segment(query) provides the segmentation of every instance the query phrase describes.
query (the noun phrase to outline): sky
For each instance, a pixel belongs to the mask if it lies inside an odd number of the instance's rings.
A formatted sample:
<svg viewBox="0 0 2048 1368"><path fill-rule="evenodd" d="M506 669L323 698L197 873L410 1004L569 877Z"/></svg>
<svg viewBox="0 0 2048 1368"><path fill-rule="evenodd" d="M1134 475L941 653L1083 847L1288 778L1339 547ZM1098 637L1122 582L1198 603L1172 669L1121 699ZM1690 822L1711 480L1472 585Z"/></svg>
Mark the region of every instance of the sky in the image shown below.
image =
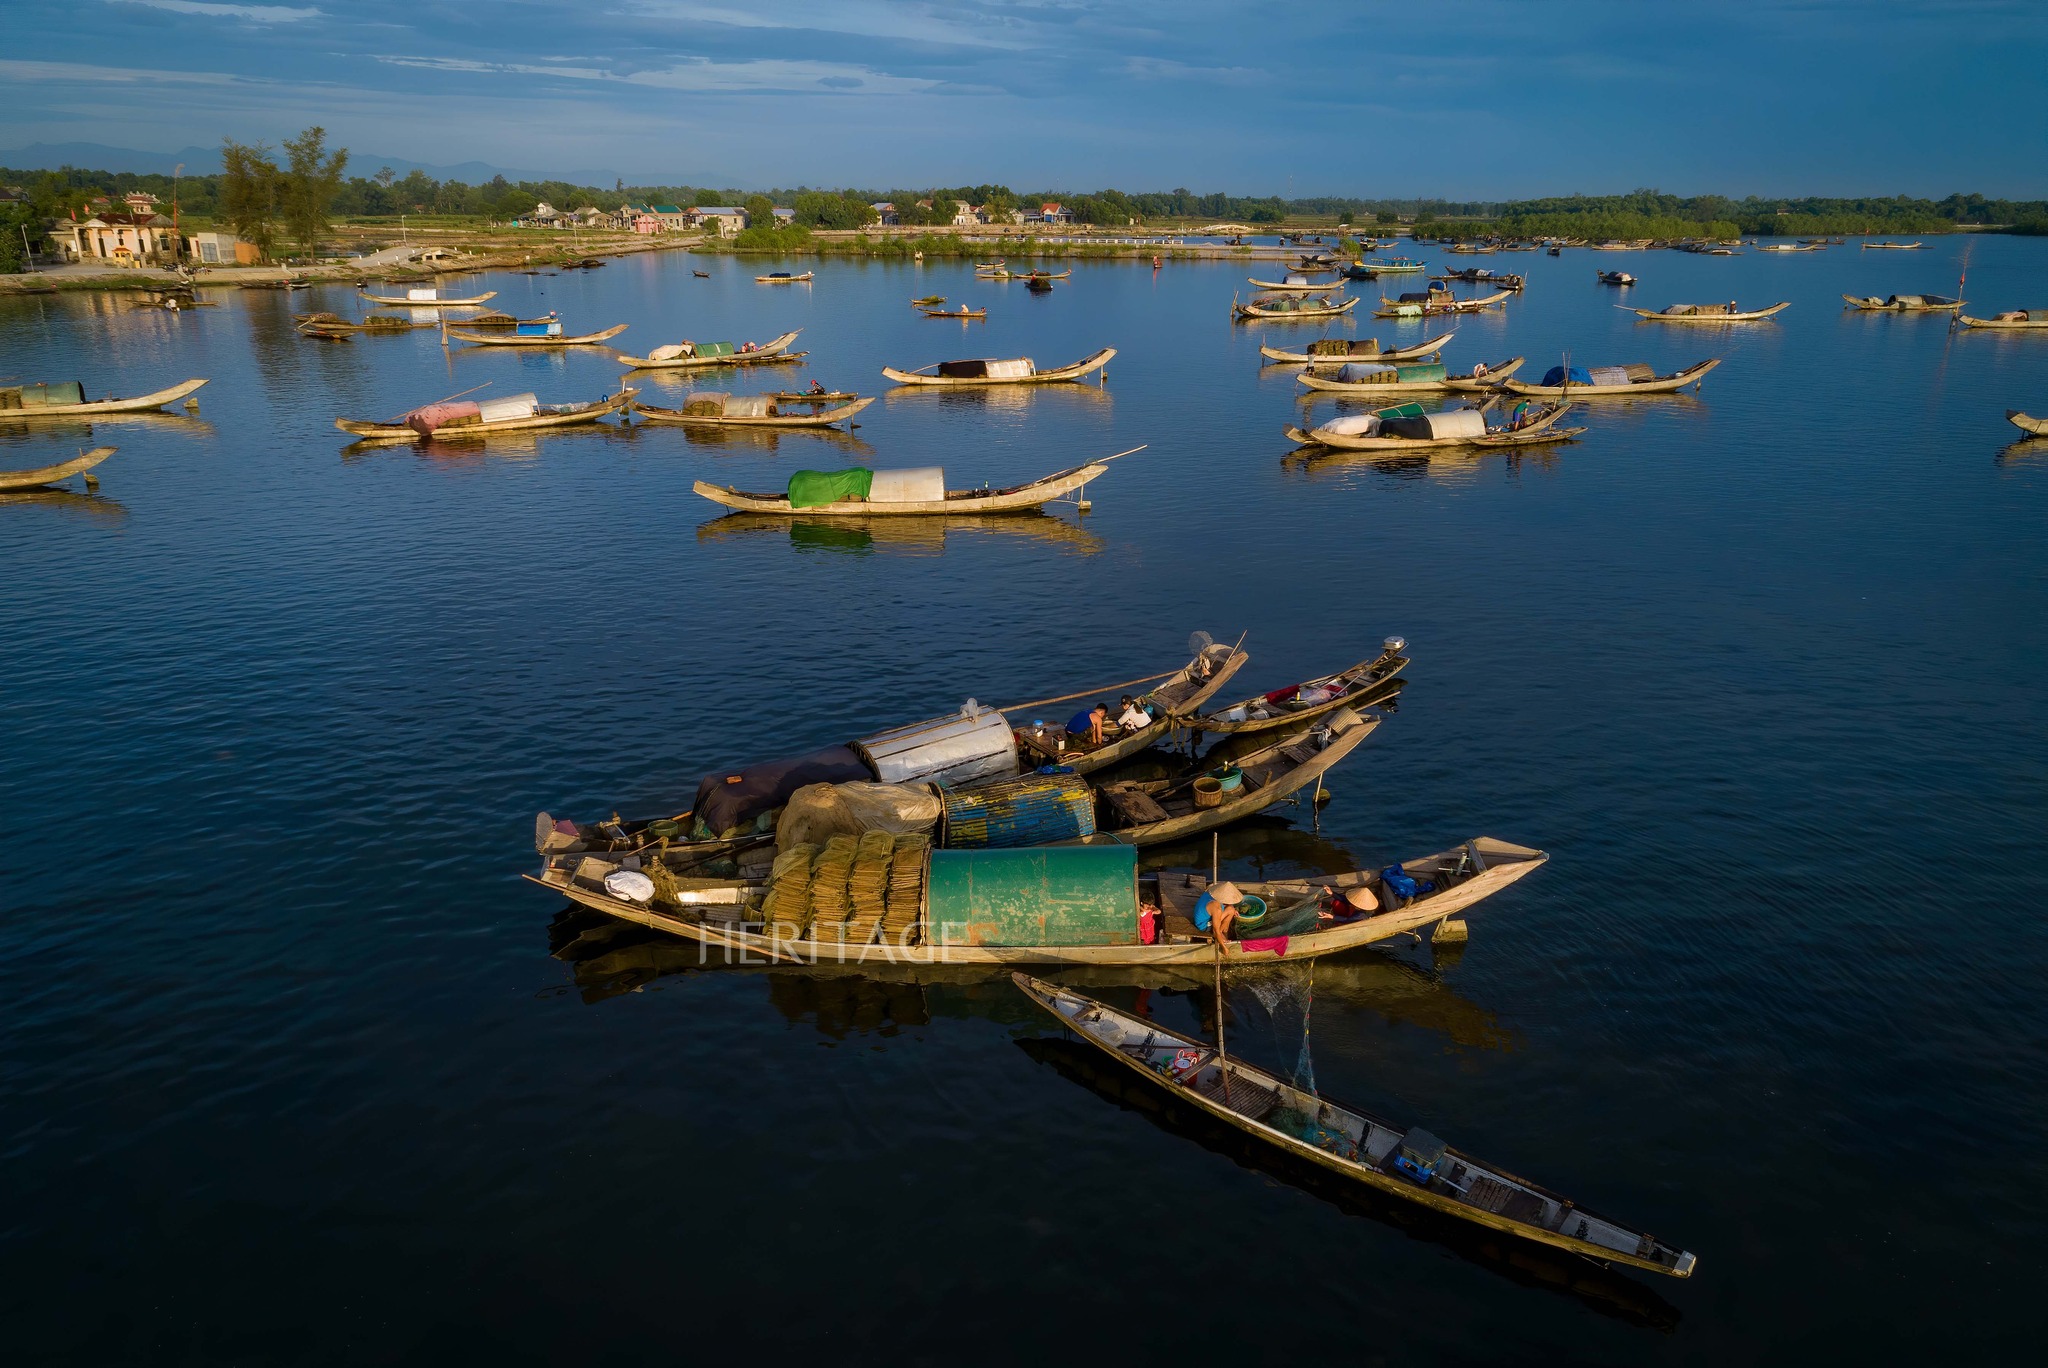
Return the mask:
<svg viewBox="0 0 2048 1368"><path fill-rule="evenodd" d="M1658 188L1681 194L2048 194L2048 0L1688 0L1343 0L1319 4L1200 0L312 0L286 5L182 0L4 0L6 41L0 44L0 149L82 141L150 151L283 138L315 122L356 153L438 165L474 161L555 175L606 174L645 184L894 188L1005 183L1020 191L1190 188L1200 192L1486 199Z"/></svg>

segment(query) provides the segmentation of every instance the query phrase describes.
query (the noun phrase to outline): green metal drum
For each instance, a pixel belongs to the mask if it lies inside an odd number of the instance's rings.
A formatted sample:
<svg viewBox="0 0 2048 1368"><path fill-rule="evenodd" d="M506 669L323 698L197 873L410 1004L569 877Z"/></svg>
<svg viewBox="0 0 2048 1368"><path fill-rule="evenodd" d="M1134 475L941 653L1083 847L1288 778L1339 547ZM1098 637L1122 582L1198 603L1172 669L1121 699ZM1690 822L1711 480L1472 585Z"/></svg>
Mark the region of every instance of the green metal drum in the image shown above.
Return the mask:
<svg viewBox="0 0 2048 1368"><path fill-rule="evenodd" d="M1131 945L1139 942L1136 848L1126 844L986 850L933 850L930 859L925 916L925 941L927 945L1025 946Z"/></svg>

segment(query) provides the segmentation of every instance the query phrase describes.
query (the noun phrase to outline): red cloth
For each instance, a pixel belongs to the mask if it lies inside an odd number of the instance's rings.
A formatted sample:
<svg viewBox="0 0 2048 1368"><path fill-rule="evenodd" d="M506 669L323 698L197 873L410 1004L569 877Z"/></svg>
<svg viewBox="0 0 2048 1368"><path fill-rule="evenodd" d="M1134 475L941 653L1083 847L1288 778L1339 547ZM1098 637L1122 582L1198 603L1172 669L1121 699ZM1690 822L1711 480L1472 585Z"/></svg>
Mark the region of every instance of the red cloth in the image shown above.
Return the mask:
<svg viewBox="0 0 2048 1368"><path fill-rule="evenodd" d="M1246 954L1268 952L1281 956L1286 954L1290 937L1283 936L1256 939L1249 939L1238 942L1241 951Z"/></svg>
<svg viewBox="0 0 2048 1368"><path fill-rule="evenodd" d="M1301 685L1293 685L1262 695L1266 702L1276 704L1291 701L1300 690Z"/></svg>

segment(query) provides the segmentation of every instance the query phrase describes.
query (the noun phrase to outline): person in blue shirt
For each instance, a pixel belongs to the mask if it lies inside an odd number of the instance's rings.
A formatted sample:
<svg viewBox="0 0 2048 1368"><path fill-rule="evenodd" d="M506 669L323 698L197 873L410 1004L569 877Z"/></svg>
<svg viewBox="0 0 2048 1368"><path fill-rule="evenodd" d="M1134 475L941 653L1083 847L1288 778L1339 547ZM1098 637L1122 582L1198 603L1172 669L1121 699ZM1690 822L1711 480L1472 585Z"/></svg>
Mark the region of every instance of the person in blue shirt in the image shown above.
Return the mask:
<svg viewBox="0 0 2048 1368"><path fill-rule="evenodd" d="M1243 895L1234 883L1223 881L1206 890L1198 897L1191 920L1198 931L1209 932L1214 924L1220 921L1226 932L1230 922L1243 902Z"/></svg>
<svg viewBox="0 0 2048 1368"><path fill-rule="evenodd" d="M1066 725L1067 738L1074 744L1091 748L1099 746L1103 743L1103 727L1108 715L1107 705L1099 703L1073 716Z"/></svg>

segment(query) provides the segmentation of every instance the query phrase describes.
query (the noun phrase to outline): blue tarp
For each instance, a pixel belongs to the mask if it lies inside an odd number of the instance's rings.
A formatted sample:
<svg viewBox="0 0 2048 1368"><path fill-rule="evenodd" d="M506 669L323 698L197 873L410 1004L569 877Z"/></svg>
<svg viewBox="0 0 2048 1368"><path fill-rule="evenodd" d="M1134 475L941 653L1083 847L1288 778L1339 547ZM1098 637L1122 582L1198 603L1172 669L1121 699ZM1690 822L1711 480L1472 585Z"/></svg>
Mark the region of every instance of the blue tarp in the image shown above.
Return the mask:
<svg viewBox="0 0 2048 1368"><path fill-rule="evenodd" d="M1544 386L1555 386L1568 383L1575 385L1592 385L1591 375L1586 369L1574 366L1567 369L1563 367L1553 367L1548 370L1540 383Z"/></svg>

